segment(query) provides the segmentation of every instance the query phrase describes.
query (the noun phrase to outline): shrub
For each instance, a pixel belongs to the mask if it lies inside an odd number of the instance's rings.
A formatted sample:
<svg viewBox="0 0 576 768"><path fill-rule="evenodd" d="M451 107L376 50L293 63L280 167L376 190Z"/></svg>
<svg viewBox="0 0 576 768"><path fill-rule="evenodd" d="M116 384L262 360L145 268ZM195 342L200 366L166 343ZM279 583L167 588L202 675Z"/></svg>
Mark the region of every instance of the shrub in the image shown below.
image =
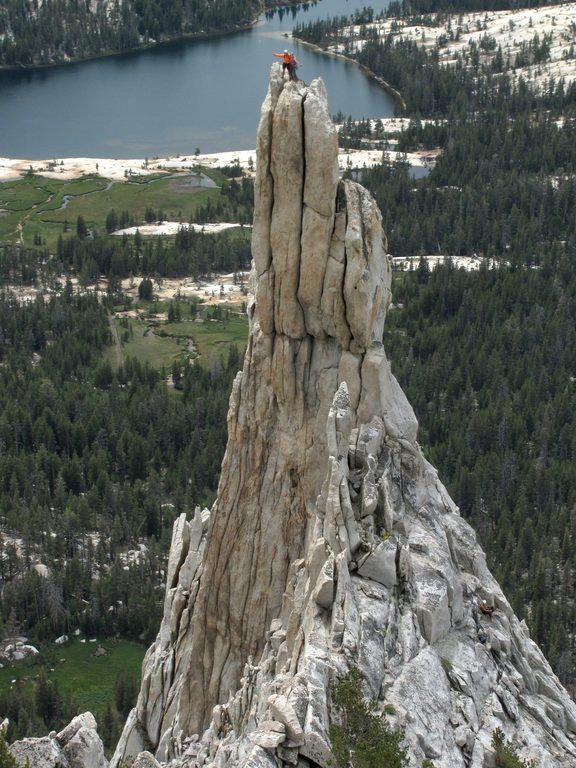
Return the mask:
<svg viewBox="0 0 576 768"><path fill-rule="evenodd" d="M19 763L9 750L8 745L5 739L4 734L0 729L0 768L19 768ZM25 764L29 767L29 761Z"/></svg>
<svg viewBox="0 0 576 768"><path fill-rule="evenodd" d="M495 764L497 768L536 768L535 762L522 760L515 752L510 744L506 742L503 732L497 728L492 735L492 744L496 751Z"/></svg>
<svg viewBox="0 0 576 768"><path fill-rule="evenodd" d="M408 764L407 750L400 746L404 734L400 731L391 731L388 724L378 711L376 699L365 699L362 693L363 674L360 670L353 668L343 677L331 686L331 697L333 706L339 713L340 724L331 724L329 732L335 764L340 768L403 768Z"/></svg>

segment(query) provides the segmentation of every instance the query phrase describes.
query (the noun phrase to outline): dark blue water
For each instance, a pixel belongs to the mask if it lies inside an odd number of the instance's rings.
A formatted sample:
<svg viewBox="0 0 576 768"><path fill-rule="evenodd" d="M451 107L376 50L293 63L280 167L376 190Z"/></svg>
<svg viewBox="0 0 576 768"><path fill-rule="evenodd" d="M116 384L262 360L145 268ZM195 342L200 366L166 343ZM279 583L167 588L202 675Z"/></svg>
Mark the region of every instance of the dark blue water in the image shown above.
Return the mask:
<svg viewBox="0 0 576 768"><path fill-rule="evenodd" d="M331 113L340 111L355 118L392 116L394 109L392 99L352 64L310 50L287 39L295 23L352 13L362 3L356 0L323 0L310 9L263 18L251 30L208 39L180 41L145 51L60 67L32 71L0 72L0 156L36 159L80 156L137 158L192 153L197 147L202 153L253 148L260 105L265 95L273 52L293 47L300 63L299 76L307 82L320 75L328 90ZM388 6L388 0L379 0L370 4L378 11Z"/></svg>

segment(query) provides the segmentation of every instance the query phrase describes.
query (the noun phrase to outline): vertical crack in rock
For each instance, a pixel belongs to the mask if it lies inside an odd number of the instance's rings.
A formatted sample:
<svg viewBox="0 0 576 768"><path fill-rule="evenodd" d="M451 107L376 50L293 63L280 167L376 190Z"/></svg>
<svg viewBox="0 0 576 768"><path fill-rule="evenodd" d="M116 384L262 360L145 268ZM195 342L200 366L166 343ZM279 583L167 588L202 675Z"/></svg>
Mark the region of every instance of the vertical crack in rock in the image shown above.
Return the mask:
<svg viewBox="0 0 576 768"><path fill-rule="evenodd" d="M305 90L301 102L301 134L302 140L301 145L302 167L302 177L303 181L300 200L301 214L300 258L298 259L296 289L297 287L296 298L306 321L306 312L301 300L299 287L302 279L302 257L306 247L302 240L302 234L305 229L305 219L306 203L305 196L307 173L306 154L306 123L305 119L306 101L307 92Z"/></svg>
<svg viewBox="0 0 576 768"><path fill-rule="evenodd" d="M303 105L304 142L303 153L306 172L303 193L300 279L298 290L298 298L304 310L307 332L313 336L320 338L324 336L321 302L334 225L338 180L337 143L337 133L326 112L327 106L326 92L321 81L314 81L309 87Z"/></svg>
<svg viewBox="0 0 576 768"><path fill-rule="evenodd" d="M346 300L343 289L346 278L345 234L347 225L346 204L344 185L339 184L335 203L334 226L331 239L329 256L322 291L321 308L324 329L327 334L334 337L343 350L348 349L352 333L346 319ZM343 379L348 381L348 377L344 375Z"/></svg>
<svg viewBox="0 0 576 768"><path fill-rule="evenodd" d="M354 666L360 668L382 711L391 705L390 726L403 729L412 768L429 758L437 768L484 768L494 763L493 732L499 727L523 759L533 759L543 768L572 768L576 763L576 708L487 568L485 555L417 444L417 418L391 371L382 343L384 320L390 301L391 270L378 207L367 191L350 180L338 181L337 143L322 82L283 83L280 67L274 64L258 127L253 238L255 297L249 308L250 332L243 368L233 385L228 416L228 442L216 501L210 513L197 510L191 523L179 518L173 537L163 619L157 639L146 655L139 701L129 718L110 766L149 747L170 768L328 766L333 763L329 740L331 682ZM478 613L480 599L496 606L489 620Z"/></svg>
<svg viewBox="0 0 576 768"><path fill-rule="evenodd" d="M302 202L304 189L303 119L303 102L302 88L289 82L280 93L272 119L272 141L270 157L270 167L273 180L274 200L270 221L270 249L275 271L274 300L274 328L277 334L282 334L293 339L302 338L306 333L304 316L296 295L301 261Z"/></svg>

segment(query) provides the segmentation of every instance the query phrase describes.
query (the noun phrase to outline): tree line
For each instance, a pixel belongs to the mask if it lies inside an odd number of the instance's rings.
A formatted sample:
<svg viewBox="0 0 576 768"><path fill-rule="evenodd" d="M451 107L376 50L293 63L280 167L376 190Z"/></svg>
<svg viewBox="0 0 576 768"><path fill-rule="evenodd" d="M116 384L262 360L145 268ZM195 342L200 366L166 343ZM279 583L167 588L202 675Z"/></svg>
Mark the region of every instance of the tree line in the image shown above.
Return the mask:
<svg viewBox="0 0 576 768"><path fill-rule="evenodd" d="M236 349L208 372L197 365L187 367L180 382L181 396L173 396L165 386L166 374L130 358L115 373L103 356L110 341L106 308L90 295L76 295L69 284L61 295L22 305L0 294L0 524L0 582L2 586L1 616L5 623L12 617L26 634L38 642L78 628L87 634L106 636L114 634L149 642L157 631L162 599L158 590L173 521L179 513L213 501L226 439L225 423L231 382L241 364ZM30 566L39 560L48 567L48 577L38 575Z"/></svg>
<svg viewBox="0 0 576 768"><path fill-rule="evenodd" d="M231 272L248 270L250 265L250 241L243 231L236 229L210 234L182 228L172 240L161 237L143 238L138 231L133 237L128 235L112 237L96 233L90 237L80 237L74 234L59 236L56 248L56 258L65 274L77 274L82 285L90 285L101 276L106 276L117 289L120 279L138 274L155 277L176 277L191 276L196 278L214 271Z"/></svg>
<svg viewBox="0 0 576 768"><path fill-rule="evenodd" d="M47 0L39 4L36 0L3 0L0 6L0 65L24 67L51 64L59 64L100 55L125 51L184 35L196 35L225 30L249 24L268 3L259 0L135 0L120 2L113 0L100 0L96 3L79 3L75 0Z"/></svg>
<svg viewBox="0 0 576 768"><path fill-rule="evenodd" d="M414 40L390 33L381 37L376 29L367 28L360 35L365 41L359 51L350 45L348 37L343 39L347 55L355 59L401 94L407 114L415 118L447 119L458 121L477 117L486 110L501 109L509 115L516 115L537 108L561 111L576 103L576 85L573 81L567 85L563 80L547 82L540 88L526 82L521 76L516 79L514 69L546 59L549 42L535 33L534 38L525 44L519 53L509 57L499 48L491 56L481 56L481 47L473 42L465 50L454 54L454 64L446 64L441 59L439 48L425 49ZM325 48L340 41L342 20L329 20L300 25L294 28L294 36Z"/></svg>
<svg viewBox="0 0 576 768"><path fill-rule="evenodd" d="M520 7L525 8L536 8L548 4L542 0L524 0L520 3L516 0L392 0L387 10L387 15L393 17L411 17L423 14L449 14L474 13L486 11L516 10Z"/></svg>

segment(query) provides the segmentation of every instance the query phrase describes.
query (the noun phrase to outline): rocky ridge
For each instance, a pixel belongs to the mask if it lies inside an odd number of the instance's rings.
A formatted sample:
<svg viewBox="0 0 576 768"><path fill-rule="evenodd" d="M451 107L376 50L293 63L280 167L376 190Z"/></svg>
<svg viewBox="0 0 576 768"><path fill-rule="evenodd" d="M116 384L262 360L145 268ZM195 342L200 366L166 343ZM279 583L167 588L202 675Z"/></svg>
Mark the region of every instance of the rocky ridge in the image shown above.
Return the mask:
<svg viewBox="0 0 576 768"><path fill-rule="evenodd" d="M366 694L393 708L389 724L404 731L412 767L429 758L437 768L490 768L495 764L491 735L499 727L523 758L535 758L540 768L559 768L576 764L576 708L487 569L484 553L417 444L417 419L391 372L381 340L390 297L390 265L378 207L365 189L350 180L338 180L337 143L322 82L287 84L274 64L258 127L253 254L254 303L249 307L250 335L242 372L235 379L228 416L229 439L217 499L211 512L197 510L190 523L182 515L175 525L169 563L164 615L160 631L144 662L141 692L112 760L112 768L134 754L141 766L227 766L325 768L330 764L330 683L353 666L365 675ZM491 618L478 611L481 599L496 608Z"/></svg>
<svg viewBox="0 0 576 768"><path fill-rule="evenodd" d="M53 732L43 738L27 738L14 742L10 747L10 751L20 765L32 768L107 768L108 762L105 757L102 743L97 731L97 725L94 717L89 711L77 716L61 731L57 733Z"/></svg>

